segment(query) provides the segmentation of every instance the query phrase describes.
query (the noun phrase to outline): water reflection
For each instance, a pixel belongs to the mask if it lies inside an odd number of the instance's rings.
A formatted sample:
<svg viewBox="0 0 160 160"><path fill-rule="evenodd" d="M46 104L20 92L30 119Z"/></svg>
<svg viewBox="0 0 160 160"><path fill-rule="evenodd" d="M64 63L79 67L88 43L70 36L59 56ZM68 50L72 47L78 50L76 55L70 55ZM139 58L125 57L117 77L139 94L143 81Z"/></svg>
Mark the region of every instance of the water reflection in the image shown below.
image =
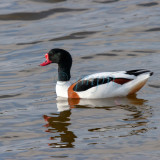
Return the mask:
<svg viewBox="0 0 160 160"><path fill-rule="evenodd" d="M70 119L71 111L69 110L61 112L58 114L53 114L50 116L45 115L43 116L44 120L48 123L44 126L47 128L46 132L54 133L58 133L60 134L52 137L50 137L51 142L52 141L54 142L49 143L49 147L50 146L54 148L71 148L75 146L72 144L75 140L76 137L74 133L73 132L68 130L68 128L71 123L70 124ZM60 138L60 143L59 141ZM57 141L58 139L58 143Z"/></svg>
<svg viewBox="0 0 160 160"><path fill-rule="evenodd" d="M156 129L157 128L152 128L148 127L148 122L149 122L148 118L152 116L152 112L151 107L144 105L139 106L135 105L119 105L121 106L117 106L116 105L117 109L122 109L131 113L127 114L127 118L121 119L122 120L126 123L121 124L109 125L99 128L92 128L87 131L94 132L106 132L113 133L114 131L118 131L118 135L116 132L115 134L108 136L111 137L115 137L115 135L119 137L126 137L134 135L139 135L145 133L150 130L152 129ZM110 108L106 109L109 110L113 110ZM128 131L124 133L123 132L123 131Z"/></svg>
<svg viewBox="0 0 160 160"><path fill-rule="evenodd" d="M133 96L125 97L108 98L106 99L67 99L59 97L57 99L57 106L58 112L60 112L74 108L86 108L90 107L96 109L100 108L99 109L103 108L104 109L115 108L115 109L123 106L138 105L142 105L148 100L140 99L136 98L136 95L131 95Z"/></svg>
<svg viewBox="0 0 160 160"><path fill-rule="evenodd" d="M59 147L60 148L74 148L74 143L77 137L74 132L69 129L72 125L71 116L72 112L71 112L73 108L82 110L87 109L94 109L97 116L96 110L99 109L103 110L104 115L102 115L103 119L109 115L114 111L116 112L113 118L111 117L114 123L107 123L102 121L99 125L95 124L90 125L90 121L87 122L89 127L90 126L94 127L87 129L90 133L98 134L95 132L105 132L105 136L114 138L116 133L116 137L125 137L135 135L144 134L149 130L154 128L148 128L148 121L149 123L148 117L152 117L152 112L151 107L144 104L147 101L143 99L138 99L135 95L131 97L121 98L100 99L96 100L76 99L71 99L57 98L57 108L59 113L53 113L49 116L45 115L43 117L47 124L44 126L48 129L45 131L51 133L49 146L55 148ZM125 114L125 116L121 116L120 115L121 119L119 119L119 114ZM79 126L83 127L83 125L77 124L77 128ZM84 115L79 114L82 116L82 119L85 119ZM115 116L118 120L115 124ZM121 112L117 114L117 111L121 111Z"/></svg>

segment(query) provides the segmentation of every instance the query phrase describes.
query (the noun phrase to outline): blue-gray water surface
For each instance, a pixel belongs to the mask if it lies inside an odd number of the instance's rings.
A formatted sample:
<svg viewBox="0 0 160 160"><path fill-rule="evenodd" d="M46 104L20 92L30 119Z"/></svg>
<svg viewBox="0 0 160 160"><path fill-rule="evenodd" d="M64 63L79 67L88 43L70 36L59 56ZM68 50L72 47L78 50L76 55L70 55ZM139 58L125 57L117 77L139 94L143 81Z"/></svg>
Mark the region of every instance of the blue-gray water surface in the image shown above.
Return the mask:
<svg viewBox="0 0 160 160"><path fill-rule="evenodd" d="M159 160L160 154L160 86L160 73L159 69L160 53L160 2L156 0L50 0L0 0L0 61L1 65L0 80L0 160L27 160L58 159L93 160L97 159L102 160ZM53 64L41 68L39 64L44 61L44 54L53 48L62 48L67 50L71 53L73 58L72 75L72 82L86 75L97 72L110 71L126 70L143 68L151 70L155 73L149 80L143 89L138 94L131 97L103 99L104 100L81 100L81 106L76 102L69 103L66 99L57 99L55 91L55 86L57 78L57 65Z"/></svg>

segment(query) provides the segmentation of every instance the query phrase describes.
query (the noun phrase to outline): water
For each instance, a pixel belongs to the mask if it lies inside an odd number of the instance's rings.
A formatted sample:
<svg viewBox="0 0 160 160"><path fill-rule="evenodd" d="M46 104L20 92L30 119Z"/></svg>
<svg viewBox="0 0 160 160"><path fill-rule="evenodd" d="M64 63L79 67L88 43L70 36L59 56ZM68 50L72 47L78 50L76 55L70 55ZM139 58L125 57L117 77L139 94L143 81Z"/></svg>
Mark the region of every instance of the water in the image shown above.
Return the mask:
<svg viewBox="0 0 160 160"><path fill-rule="evenodd" d="M159 19L160 13L160 3L156 0L136 0L132 1L126 0L25 0L1 0L0 5L0 59L1 63L0 82L0 160L21 159L30 159L34 160L49 159L74 159L79 160L83 159L92 160L97 159L106 160L121 159L125 160L132 159L159 160L160 154L160 140L159 136L160 130L160 113L159 102L160 94L159 90L160 86L160 73L159 69L160 49L159 41L160 33L160 23ZM55 87L57 75L57 65L51 65L44 67L40 67L39 64L44 61L44 55L50 48L62 48L67 50L73 55L72 80L74 81L85 75L102 71L109 71L126 70L138 68L145 68L153 71L154 75L149 80L146 86L135 96L127 98L114 98L102 100L81 100L79 106L76 101L69 102L66 100L56 99Z"/></svg>

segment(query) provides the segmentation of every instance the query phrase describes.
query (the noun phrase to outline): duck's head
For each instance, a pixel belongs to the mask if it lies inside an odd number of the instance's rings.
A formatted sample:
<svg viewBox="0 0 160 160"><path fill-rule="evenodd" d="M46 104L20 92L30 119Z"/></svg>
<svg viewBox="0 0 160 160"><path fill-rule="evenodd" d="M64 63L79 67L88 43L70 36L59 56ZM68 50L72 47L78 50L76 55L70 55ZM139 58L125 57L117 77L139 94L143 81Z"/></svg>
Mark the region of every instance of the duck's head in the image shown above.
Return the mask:
<svg viewBox="0 0 160 160"><path fill-rule="evenodd" d="M61 66L68 67L70 66L71 68L72 62L72 58L70 54L70 53L65 50L57 48L53 49L52 49L47 53L45 55L46 61L40 64L41 66L45 66L50 64L52 63L56 63Z"/></svg>
<svg viewBox="0 0 160 160"><path fill-rule="evenodd" d="M45 55L46 61L40 64L41 66L45 66L50 64L53 63L57 63L58 65L59 80L64 81L65 81L69 80L71 76L70 75L70 71L72 64L72 58L70 54L70 53L65 50L57 48L53 49L52 49L47 53Z"/></svg>

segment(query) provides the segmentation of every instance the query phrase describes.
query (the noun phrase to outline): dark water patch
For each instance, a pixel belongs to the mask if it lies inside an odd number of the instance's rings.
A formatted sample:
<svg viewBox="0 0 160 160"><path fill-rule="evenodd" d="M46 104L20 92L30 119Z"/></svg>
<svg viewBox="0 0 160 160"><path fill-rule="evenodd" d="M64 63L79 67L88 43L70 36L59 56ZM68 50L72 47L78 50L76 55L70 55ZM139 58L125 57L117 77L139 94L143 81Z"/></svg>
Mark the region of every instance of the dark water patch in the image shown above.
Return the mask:
<svg viewBox="0 0 160 160"><path fill-rule="evenodd" d="M2 136L4 137L0 137L3 138L7 139L10 138L18 138L20 136Z"/></svg>
<svg viewBox="0 0 160 160"><path fill-rule="evenodd" d="M85 38L90 35L97 33L98 32L92 31L87 31L85 32L81 32L73 33L69 35L62 37L51 39L48 41L58 41L63 40L76 39L81 39Z"/></svg>
<svg viewBox="0 0 160 160"><path fill-rule="evenodd" d="M158 28L152 28L144 31L147 32L151 32L160 31L160 28L156 27Z"/></svg>
<svg viewBox="0 0 160 160"><path fill-rule="evenodd" d="M30 0L36 2L51 3L57 3L67 1L65 0Z"/></svg>
<svg viewBox="0 0 160 160"><path fill-rule="evenodd" d="M95 57L96 56L100 57L101 56L109 56L107 57L119 56L117 54L109 53L99 53L97 54L93 55L95 56L84 56L80 58L83 59L91 59Z"/></svg>
<svg viewBox="0 0 160 160"><path fill-rule="evenodd" d="M49 16L57 13L69 12L73 12L84 11L88 9L77 9L61 8L53 8L55 9L46 10L48 11L34 12L24 12L16 13L6 14L0 15L0 20L23 20L27 21L32 20L39 20L45 18Z"/></svg>
<svg viewBox="0 0 160 160"><path fill-rule="evenodd" d="M142 53L156 53L156 51L152 50L136 50L131 52Z"/></svg>
<svg viewBox="0 0 160 160"><path fill-rule="evenodd" d="M81 105L77 104L79 105L75 105L74 104L75 108L80 109L90 109L90 107L86 105L84 106L85 105ZM91 108L94 109L96 108Z"/></svg>
<svg viewBox="0 0 160 160"><path fill-rule="evenodd" d="M154 88L160 88L160 85L154 85L150 84L147 86Z"/></svg>
<svg viewBox="0 0 160 160"><path fill-rule="evenodd" d="M138 56L135 54L127 54L127 56Z"/></svg>
<svg viewBox="0 0 160 160"><path fill-rule="evenodd" d="M118 0L105 0L103 1L95 1L93 2L102 3L112 3L120 1Z"/></svg>
<svg viewBox="0 0 160 160"><path fill-rule="evenodd" d="M98 131L102 128L95 128L93 129L89 129L87 130L91 132Z"/></svg>
<svg viewBox="0 0 160 160"><path fill-rule="evenodd" d="M123 50L112 50L112 52L123 52Z"/></svg>
<svg viewBox="0 0 160 160"><path fill-rule="evenodd" d="M18 43L15 45L24 45L37 44L42 42L44 41L36 41L32 42L22 43Z"/></svg>
<svg viewBox="0 0 160 160"><path fill-rule="evenodd" d="M82 105L77 104L79 105L75 105L74 104L75 108L81 109L94 109L98 110L96 109L103 110L101 109L106 110L114 110L115 109L114 106L100 106L102 105L95 106L93 107L92 105L88 104ZM103 99L100 100L103 101ZM90 107L92 106L92 108ZM106 105L107 105L107 104L106 103Z"/></svg>
<svg viewBox="0 0 160 160"><path fill-rule="evenodd" d="M3 98L1 99L5 98L9 98L16 97L22 94L15 94L13 95L0 95L0 98Z"/></svg>
<svg viewBox="0 0 160 160"><path fill-rule="evenodd" d="M159 4L156 2L148 2L150 3L145 3L137 4L137 6L148 7L154 6Z"/></svg>
<svg viewBox="0 0 160 160"><path fill-rule="evenodd" d="M81 59L91 59L95 57L93 56L85 56L81 57Z"/></svg>
<svg viewBox="0 0 160 160"><path fill-rule="evenodd" d="M28 73L33 71L31 70L21 70L18 72L25 72Z"/></svg>
<svg viewBox="0 0 160 160"><path fill-rule="evenodd" d="M99 143L97 143L88 143L88 145L95 145Z"/></svg>
<svg viewBox="0 0 160 160"><path fill-rule="evenodd" d="M117 54L107 53L98 53L100 54L96 54L96 56L119 56Z"/></svg>
<svg viewBox="0 0 160 160"><path fill-rule="evenodd" d="M67 158L69 156L49 156L52 158Z"/></svg>

